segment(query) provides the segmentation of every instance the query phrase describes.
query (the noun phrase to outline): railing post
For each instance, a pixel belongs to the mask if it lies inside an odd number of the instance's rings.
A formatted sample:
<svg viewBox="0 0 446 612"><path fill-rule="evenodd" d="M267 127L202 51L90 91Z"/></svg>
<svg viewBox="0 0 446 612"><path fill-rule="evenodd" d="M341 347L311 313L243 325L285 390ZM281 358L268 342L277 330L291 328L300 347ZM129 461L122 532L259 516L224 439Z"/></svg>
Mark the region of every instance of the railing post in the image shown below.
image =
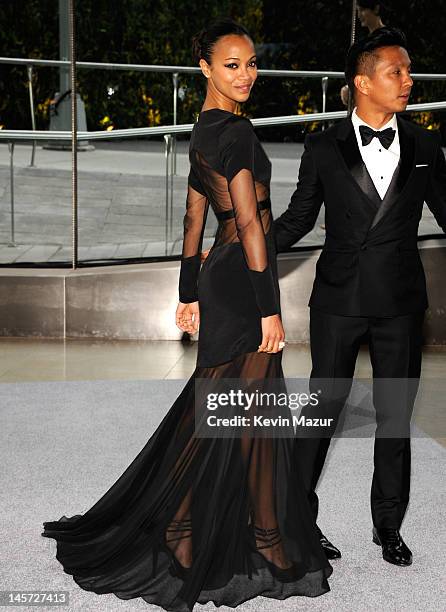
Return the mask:
<svg viewBox="0 0 446 612"><path fill-rule="evenodd" d="M178 92L178 79L179 75L177 71L172 75L173 85L173 124L177 126L177 114ZM172 146L172 153L173 161L172 170L173 174L176 174L176 135L173 135Z"/></svg>
<svg viewBox="0 0 446 612"><path fill-rule="evenodd" d="M357 9L357 2L356 0L352 0L352 8L351 27L351 31L350 42L351 46L355 41L356 35L356 31Z"/></svg>
<svg viewBox="0 0 446 612"><path fill-rule="evenodd" d="M351 29L350 44L354 43L356 38L356 34L357 12L357 0L352 0L352 10L351 25ZM352 97L351 93L349 89L348 106L348 110L349 116L352 112L354 103L353 95Z"/></svg>
<svg viewBox="0 0 446 612"><path fill-rule="evenodd" d="M28 84L30 104L31 119L32 127L33 132L36 130L35 117L34 103L33 96L33 84L32 86L33 69L32 64L31 66L27 66ZM35 161L36 141L33 139L30 167L35 167Z"/></svg>
<svg viewBox="0 0 446 612"><path fill-rule="evenodd" d="M322 92L322 112L325 113L326 111L326 100L328 85L328 78L329 77L325 76L321 78ZM325 121L323 122L322 123L322 129L324 130L326 126Z"/></svg>
<svg viewBox="0 0 446 612"><path fill-rule="evenodd" d="M172 142L171 147L172 152L171 155L171 162L170 185L170 213L169 234L169 238L171 242L173 239L173 207L174 185L174 178L176 154L176 135L171 135Z"/></svg>
<svg viewBox="0 0 446 612"><path fill-rule="evenodd" d="M76 269L78 264L78 177L77 154L77 98L76 65L76 23L75 0L69 0L69 9L70 65L71 95L71 123L72 179L72 269Z"/></svg>
<svg viewBox="0 0 446 612"><path fill-rule="evenodd" d="M15 142L8 141L8 147L10 155L10 233L10 242L8 246L12 247L16 246L15 241L14 211L14 167L13 163L14 147Z"/></svg>
<svg viewBox="0 0 446 612"><path fill-rule="evenodd" d="M165 214L165 255L168 256L169 225L169 163L169 155L171 151L172 138L170 134L164 134L165 150Z"/></svg>

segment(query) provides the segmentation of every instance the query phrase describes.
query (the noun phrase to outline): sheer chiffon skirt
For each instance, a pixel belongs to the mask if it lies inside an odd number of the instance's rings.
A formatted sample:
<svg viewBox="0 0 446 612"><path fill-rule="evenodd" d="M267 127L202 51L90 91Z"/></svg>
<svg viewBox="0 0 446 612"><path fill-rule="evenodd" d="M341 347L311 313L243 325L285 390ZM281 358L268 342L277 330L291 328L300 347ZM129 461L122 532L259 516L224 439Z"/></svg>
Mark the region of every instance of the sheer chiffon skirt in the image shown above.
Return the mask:
<svg viewBox="0 0 446 612"><path fill-rule="evenodd" d="M139 597L166 610L179 611L192 610L196 602L234 607L247 600L260 595L281 600L296 595L315 597L330 591L327 579L333 571L318 541L307 500L293 456L293 439L248 437L202 438L196 436L194 414L195 382L197 378L283 378L280 353L270 355L255 352L241 355L230 362L211 368L198 367L149 441L110 489L83 515L63 516L57 521L45 522L42 536L56 539L57 545L56 558L81 588L98 593L112 593L124 600ZM271 563L280 568L293 567L292 578L284 579L271 570Z"/></svg>

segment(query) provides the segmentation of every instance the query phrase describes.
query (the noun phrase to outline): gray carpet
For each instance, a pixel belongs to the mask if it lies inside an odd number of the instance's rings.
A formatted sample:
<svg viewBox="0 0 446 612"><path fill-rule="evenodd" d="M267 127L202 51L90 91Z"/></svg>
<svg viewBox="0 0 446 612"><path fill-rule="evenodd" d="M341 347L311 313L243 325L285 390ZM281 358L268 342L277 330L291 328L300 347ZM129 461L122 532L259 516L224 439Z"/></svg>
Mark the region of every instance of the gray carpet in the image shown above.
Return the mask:
<svg viewBox="0 0 446 612"><path fill-rule="evenodd" d="M0 384L0 443L1 479L0 590L68 590L71 604L57 609L82 611L157 610L140 599L124 602L112 595L98 595L82 591L63 570L54 557L55 543L40 536L43 521L86 512L115 481L143 446L183 386L183 381L92 381ZM336 609L351 612L374 611L444 611L446 607L444 572L445 554L445 497L446 449L428 438L418 437L413 440L412 498L401 532L414 553L414 564L408 568L399 568L382 561L380 548L372 543L369 503L373 439L338 439L333 442L328 462L319 489L322 505L319 523L325 532L342 550L344 558L333 562L334 571L330 580L331 592L316 599L294 598L281 602L258 598L239 607L241 612L306 610L326 612ZM216 608L210 604L195 609L211 610Z"/></svg>

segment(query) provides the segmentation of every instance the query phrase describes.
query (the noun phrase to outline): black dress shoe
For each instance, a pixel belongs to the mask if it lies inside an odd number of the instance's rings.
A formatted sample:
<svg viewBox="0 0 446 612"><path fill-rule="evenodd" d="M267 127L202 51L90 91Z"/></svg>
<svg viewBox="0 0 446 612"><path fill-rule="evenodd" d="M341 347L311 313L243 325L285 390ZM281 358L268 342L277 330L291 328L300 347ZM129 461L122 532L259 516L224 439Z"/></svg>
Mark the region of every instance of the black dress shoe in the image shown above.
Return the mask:
<svg viewBox="0 0 446 612"><path fill-rule="evenodd" d="M411 552L404 542L398 530L394 528L379 528L373 527L373 542L382 547L383 559L390 563L401 566L408 566L412 564L412 554Z"/></svg>
<svg viewBox="0 0 446 612"><path fill-rule="evenodd" d="M323 549L328 560L332 559L341 558L341 554L340 550L333 545L326 537L321 531L317 525L316 527L320 542Z"/></svg>

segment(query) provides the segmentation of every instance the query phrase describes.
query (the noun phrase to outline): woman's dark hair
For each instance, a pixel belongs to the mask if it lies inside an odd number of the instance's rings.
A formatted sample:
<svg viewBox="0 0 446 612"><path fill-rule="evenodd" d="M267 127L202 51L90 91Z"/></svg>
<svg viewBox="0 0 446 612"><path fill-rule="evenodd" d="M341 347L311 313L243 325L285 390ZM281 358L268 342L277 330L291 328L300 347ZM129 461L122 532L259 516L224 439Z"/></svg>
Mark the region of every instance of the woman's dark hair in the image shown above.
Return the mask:
<svg viewBox="0 0 446 612"><path fill-rule="evenodd" d="M366 37L358 41L351 46L348 52L346 60L345 75L348 86L352 95L354 94L354 79L356 75L365 72L369 73L373 72L378 57L376 51L382 47L395 46L399 46L407 49L407 41L406 37L402 31L396 28L387 27L383 27L376 30Z"/></svg>
<svg viewBox="0 0 446 612"><path fill-rule="evenodd" d="M195 61L199 62L200 59L204 59L209 65L211 62L211 58L214 46L219 39L227 35L237 35L251 37L247 29L229 18L222 18L210 24L207 28L203 29L192 38L192 50Z"/></svg>

